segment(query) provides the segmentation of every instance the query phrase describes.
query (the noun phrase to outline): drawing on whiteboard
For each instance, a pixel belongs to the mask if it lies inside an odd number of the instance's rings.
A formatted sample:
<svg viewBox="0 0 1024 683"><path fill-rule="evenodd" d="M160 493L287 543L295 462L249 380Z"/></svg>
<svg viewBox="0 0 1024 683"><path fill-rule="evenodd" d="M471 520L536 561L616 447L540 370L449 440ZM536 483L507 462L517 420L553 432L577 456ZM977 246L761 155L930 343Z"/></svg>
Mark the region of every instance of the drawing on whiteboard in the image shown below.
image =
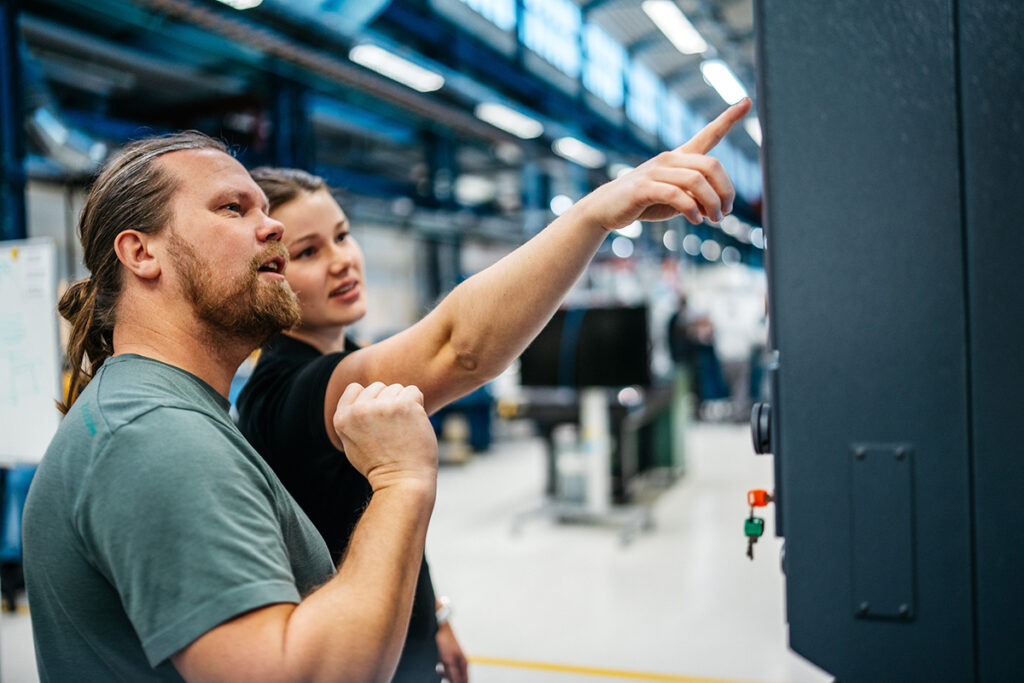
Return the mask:
<svg viewBox="0 0 1024 683"><path fill-rule="evenodd" d="M56 294L56 248L50 240L30 240L0 242L0 435L0 465L39 462L60 420L55 403L59 396L60 356L57 331Z"/></svg>

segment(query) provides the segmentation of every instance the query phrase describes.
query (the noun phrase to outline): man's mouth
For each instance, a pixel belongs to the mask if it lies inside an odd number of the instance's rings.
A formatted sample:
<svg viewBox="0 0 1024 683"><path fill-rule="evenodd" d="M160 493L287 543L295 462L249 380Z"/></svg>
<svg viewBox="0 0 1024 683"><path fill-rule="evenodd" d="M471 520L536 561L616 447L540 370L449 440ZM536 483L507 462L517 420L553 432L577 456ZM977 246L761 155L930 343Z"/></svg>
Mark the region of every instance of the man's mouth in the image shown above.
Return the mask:
<svg viewBox="0 0 1024 683"><path fill-rule="evenodd" d="M280 257L275 257L265 262L258 267L258 272L270 272L272 273L283 274L285 266L285 260Z"/></svg>

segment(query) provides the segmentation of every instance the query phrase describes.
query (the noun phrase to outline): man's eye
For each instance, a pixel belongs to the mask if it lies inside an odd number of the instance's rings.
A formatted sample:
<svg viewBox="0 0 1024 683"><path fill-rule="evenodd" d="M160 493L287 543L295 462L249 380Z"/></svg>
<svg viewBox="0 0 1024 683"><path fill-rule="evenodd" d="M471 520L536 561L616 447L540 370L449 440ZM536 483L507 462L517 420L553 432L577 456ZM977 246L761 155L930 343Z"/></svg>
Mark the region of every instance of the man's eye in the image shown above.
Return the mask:
<svg viewBox="0 0 1024 683"><path fill-rule="evenodd" d="M221 208L228 211L238 213L242 213L242 206L238 203L229 203L222 206Z"/></svg>

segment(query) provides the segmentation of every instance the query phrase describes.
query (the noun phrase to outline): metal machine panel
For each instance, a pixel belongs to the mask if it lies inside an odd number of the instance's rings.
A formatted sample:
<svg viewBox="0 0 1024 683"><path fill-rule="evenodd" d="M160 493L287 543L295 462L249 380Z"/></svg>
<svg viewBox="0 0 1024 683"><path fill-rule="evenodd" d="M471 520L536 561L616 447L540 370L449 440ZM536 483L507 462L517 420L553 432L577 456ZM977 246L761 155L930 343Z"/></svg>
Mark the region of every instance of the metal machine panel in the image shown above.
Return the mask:
<svg viewBox="0 0 1024 683"><path fill-rule="evenodd" d="M887 1L870 4L832 0L757 1L756 7L760 56L759 109L765 133L764 160L771 320L778 359L772 410L773 451L779 464L778 503L785 520L787 601L791 647L844 681L913 680L972 680L973 671L967 352L960 190L954 9L951 0ZM910 558L890 573L868 578L868 587L885 602L913 587L907 615L884 619L864 618L851 609L851 598L863 585L849 531L855 523L880 524L871 514L871 493L900 480L883 469L858 471L849 462L852 444L913 444L914 476L897 486L909 494L910 544L891 542Z"/></svg>
<svg viewBox="0 0 1024 683"><path fill-rule="evenodd" d="M908 444L892 445L854 445L850 455L851 554L852 610L860 619L912 619L914 614L914 584L913 489L912 449Z"/></svg>
<svg viewBox="0 0 1024 683"><path fill-rule="evenodd" d="M979 672L981 681L1006 681L1019 679L1024 668L1024 651L1017 642L1024 627L1024 595L1019 576L1024 563L1024 534L1020 526L1021 490L1024 485L1024 442L1021 431L1021 409L1024 386L1024 284L1021 277L1024 252L1024 58L1019 42L1024 34L1024 4L1018 0L962 0L958 3L962 93L964 192L971 353L976 572Z"/></svg>

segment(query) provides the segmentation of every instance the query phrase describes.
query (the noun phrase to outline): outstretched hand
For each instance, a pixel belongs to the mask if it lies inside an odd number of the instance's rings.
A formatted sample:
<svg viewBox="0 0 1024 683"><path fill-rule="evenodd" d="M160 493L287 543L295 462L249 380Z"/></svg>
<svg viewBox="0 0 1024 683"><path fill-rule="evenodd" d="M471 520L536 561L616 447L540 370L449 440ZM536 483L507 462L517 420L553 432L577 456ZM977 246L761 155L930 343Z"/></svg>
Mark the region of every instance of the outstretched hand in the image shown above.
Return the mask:
<svg viewBox="0 0 1024 683"><path fill-rule="evenodd" d="M688 141L674 150L663 152L621 177L598 188L578 203L579 210L587 211L590 218L609 231L624 227L637 220L658 221L682 215L693 224L699 224L705 217L716 222L732 211L735 191L719 160L707 155L750 110L752 101L746 98L730 107Z"/></svg>

